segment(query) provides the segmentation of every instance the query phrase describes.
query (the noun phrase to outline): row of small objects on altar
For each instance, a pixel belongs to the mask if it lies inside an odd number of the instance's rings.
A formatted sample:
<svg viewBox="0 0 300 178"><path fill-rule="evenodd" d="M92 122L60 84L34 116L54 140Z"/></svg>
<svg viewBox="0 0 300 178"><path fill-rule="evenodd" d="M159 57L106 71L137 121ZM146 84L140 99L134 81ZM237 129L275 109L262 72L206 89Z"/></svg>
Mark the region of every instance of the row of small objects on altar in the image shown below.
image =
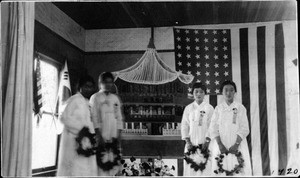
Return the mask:
<svg viewBox="0 0 300 178"><path fill-rule="evenodd" d="M181 134L181 125L180 123L176 123L172 122L174 123L165 123L167 124L163 127L162 132L162 134L166 136L180 136Z"/></svg>
<svg viewBox="0 0 300 178"><path fill-rule="evenodd" d="M123 134L130 135L148 135L148 129L123 129L122 132Z"/></svg>
<svg viewBox="0 0 300 178"><path fill-rule="evenodd" d="M140 93L138 94L120 94L120 97L122 101L124 101L132 103L173 103L174 101L174 96L170 94L160 95L161 96L156 96L156 94L150 94Z"/></svg>
<svg viewBox="0 0 300 178"><path fill-rule="evenodd" d="M149 158L147 159L137 159L134 157L129 158L131 159L126 159L121 161L122 165L122 175L125 176L177 176L175 164L176 165L177 161L170 163L173 165L168 165L164 163L164 159L163 161L160 156L158 159Z"/></svg>
<svg viewBox="0 0 300 178"><path fill-rule="evenodd" d="M140 123L132 122L125 122L125 127L122 131L123 134L130 135L148 135L148 128L146 123L138 122ZM175 136L180 136L181 134L181 124L179 123L170 123L166 122L168 123L164 123L162 129L162 135Z"/></svg>
<svg viewBox="0 0 300 178"><path fill-rule="evenodd" d="M123 106L124 110L124 114L127 116L135 118L144 117L156 117L162 116L167 117L172 115L176 115L181 116L183 112L184 108L183 106L168 106L170 105L165 106L161 105L153 106L133 104L129 105L125 105Z"/></svg>

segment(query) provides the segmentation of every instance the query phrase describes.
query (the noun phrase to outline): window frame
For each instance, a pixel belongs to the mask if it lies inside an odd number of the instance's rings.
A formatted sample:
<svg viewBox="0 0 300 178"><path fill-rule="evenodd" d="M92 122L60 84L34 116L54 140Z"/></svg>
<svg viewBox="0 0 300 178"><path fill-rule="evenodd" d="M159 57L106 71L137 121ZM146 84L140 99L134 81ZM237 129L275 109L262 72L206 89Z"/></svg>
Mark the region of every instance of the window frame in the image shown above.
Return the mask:
<svg viewBox="0 0 300 178"><path fill-rule="evenodd" d="M55 165L51 166L32 169L32 176L41 176L44 174L46 174L52 172L55 174L56 170L57 170L59 153L60 141L60 139L61 135L57 135L57 141L56 154ZM42 61L54 66L58 71L58 82L57 84L58 88L57 92L58 94L60 79L60 71L62 70L63 64L57 61L50 57L38 52L35 52L34 60L36 60L36 58L38 58ZM43 111L43 115L44 114L53 116L58 117L58 114L56 110L52 112L50 111Z"/></svg>

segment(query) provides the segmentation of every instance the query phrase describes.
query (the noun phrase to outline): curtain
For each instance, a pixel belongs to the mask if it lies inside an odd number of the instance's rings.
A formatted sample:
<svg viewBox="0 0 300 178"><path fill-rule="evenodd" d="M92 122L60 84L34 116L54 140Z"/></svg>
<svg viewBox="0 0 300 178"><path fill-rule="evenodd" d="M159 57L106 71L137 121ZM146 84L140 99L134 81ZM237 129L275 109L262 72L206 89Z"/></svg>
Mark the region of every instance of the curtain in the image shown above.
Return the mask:
<svg viewBox="0 0 300 178"><path fill-rule="evenodd" d="M6 25L2 23L2 30L8 32L2 32L1 35L6 34L8 35L1 37L5 41L2 53L2 60L3 64L2 71L2 79L3 83L2 88L3 95L2 102L3 115L2 122L3 123L2 130L2 173L3 176L31 176L31 153L32 127L33 93L33 85L32 81L33 69L33 53L34 31L34 2L12 2L8 3L2 3L3 7L1 8L8 8L7 13L8 20Z"/></svg>

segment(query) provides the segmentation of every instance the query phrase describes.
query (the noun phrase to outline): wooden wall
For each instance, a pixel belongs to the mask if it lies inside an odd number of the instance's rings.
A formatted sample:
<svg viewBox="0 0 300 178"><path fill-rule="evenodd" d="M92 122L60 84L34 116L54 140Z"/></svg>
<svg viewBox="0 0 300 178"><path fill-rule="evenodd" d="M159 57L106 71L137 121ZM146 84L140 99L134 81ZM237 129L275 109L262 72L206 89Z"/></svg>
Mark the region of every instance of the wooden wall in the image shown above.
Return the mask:
<svg viewBox="0 0 300 178"><path fill-rule="evenodd" d="M57 34L65 39L75 46L79 48L84 51L85 47L85 29L76 23L73 19L68 16L53 4L50 2L36 2L35 5L35 19Z"/></svg>

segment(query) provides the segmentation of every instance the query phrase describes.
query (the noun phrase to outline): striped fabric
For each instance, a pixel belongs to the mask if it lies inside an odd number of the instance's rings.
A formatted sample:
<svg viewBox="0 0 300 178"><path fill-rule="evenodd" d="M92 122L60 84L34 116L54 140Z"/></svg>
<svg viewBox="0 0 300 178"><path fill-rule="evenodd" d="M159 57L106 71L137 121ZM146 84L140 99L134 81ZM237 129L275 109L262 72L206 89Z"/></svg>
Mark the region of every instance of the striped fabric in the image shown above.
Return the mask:
<svg viewBox="0 0 300 178"><path fill-rule="evenodd" d="M43 105L42 90L41 79L40 64L40 60L38 56L35 60L36 60L36 64L34 72L34 79L33 77L34 85L34 96L34 111L35 115L36 115L40 116L41 112L41 109ZM39 123L39 119L38 117L38 121Z"/></svg>
<svg viewBox="0 0 300 178"><path fill-rule="evenodd" d="M279 175L278 170L286 169L287 163L287 144L286 101L285 81L284 40L283 25L280 23L272 23L261 26L257 25L251 25L243 27L233 26L230 30L232 61L232 80L237 84L237 89L236 100L240 102L246 107L249 125L251 131L247 138L252 163L253 175ZM222 95L209 95L204 99L215 107L223 101ZM283 176L284 170L281 174Z"/></svg>

